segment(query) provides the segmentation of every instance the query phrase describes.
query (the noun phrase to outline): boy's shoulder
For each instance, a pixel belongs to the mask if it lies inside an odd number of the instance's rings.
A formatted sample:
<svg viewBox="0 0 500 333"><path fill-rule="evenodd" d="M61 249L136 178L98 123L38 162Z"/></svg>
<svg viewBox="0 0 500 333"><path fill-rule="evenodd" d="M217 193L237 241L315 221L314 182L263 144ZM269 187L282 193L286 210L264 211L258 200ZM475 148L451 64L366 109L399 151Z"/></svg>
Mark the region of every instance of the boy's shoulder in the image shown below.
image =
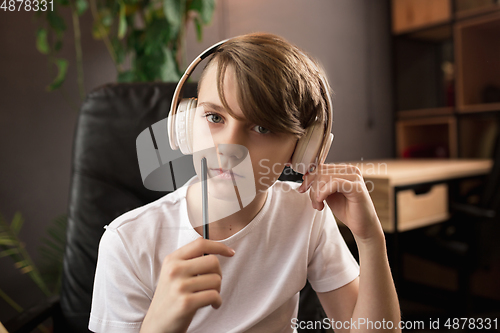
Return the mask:
<svg viewBox="0 0 500 333"><path fill-rule="evenodd" d="M289 190L298 188L301 184L300 182L291 181L287 180L277 180L273 186L277 187L284 190Z"/></svg>
<svg viewBox="0 0 500 333"><path fill-rule="evenodd" d="M168 219L169 215L173 217L181 213L179 207L181 202L185 197L186 188L182 187L175 191L167 194L156 200L131 210L121 215L111 222L106 228L123 231L132 231L129 229L142 229L146 226L149 230L154 225L158 223L167 223L172 219Z"/></svg>

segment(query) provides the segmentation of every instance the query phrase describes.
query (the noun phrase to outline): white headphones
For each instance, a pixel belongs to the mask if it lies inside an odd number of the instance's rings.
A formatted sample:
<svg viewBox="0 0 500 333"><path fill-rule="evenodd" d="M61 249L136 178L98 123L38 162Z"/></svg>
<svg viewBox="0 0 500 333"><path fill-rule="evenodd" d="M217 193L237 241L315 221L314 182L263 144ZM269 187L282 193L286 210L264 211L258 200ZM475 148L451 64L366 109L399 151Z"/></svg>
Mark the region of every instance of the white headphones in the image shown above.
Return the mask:
<svg viewBox="0 0 500 333"><path fill-rule="evenodd" d="M179 82L175 90L168 119L168 134L170 146L173 150L180 149L182 153L186 155L193 153L193 125L197 102L196 98L183 99L179 101L183 86L198 64L210 55L216 52L218 48L229 40L224 40L213 45L200 54L188 67ZM331 132L333 119L333 113L331 97L324 77L320 74L321 82L326 96L326 100L328 109L326 123L315 122L307 128L304 135L298 141L292 157L292 161L291 168L297 172L303 174L309 169L314 168L319 164L324 163L334 137Z"/></svg>

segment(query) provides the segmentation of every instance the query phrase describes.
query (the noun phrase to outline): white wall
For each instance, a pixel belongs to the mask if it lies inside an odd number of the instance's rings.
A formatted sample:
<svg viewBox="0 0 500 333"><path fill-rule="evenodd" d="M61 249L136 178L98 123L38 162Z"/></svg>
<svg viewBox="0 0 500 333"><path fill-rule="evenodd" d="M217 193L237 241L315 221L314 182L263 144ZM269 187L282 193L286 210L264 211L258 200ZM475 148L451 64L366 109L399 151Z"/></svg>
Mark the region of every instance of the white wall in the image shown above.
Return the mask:
<svg viewBox="0 0 500 333"><path fill-rule="evenodd" d="M219 40L249 32L264 31L281 35L319 60L325 68L335 93L335 113L334 132L336 136L328 161L340 161L390 157L392 152L392 129L390 77L388 0L218 0L213 24L204 31L204 43L197 44L192 27L188 32L187 59L191 60L204 49ZM60 92L46 93L44 88L51 81L45 58L35 50L33 14L24 12L0 12L0 114L0 212L10 219L15 211L21 211L27 220L20 237L26 241L28 250L37 258L38 239L51 219L66 212L68 202L71 150L76 114L65 101ZM91 17L88 12L82 22L86 91L115 79L114 67L103 44L93 40L90 34ZM16 271L10 258L0 258L0 288L12 294L21 305L28 306L41 296L29 279ZM66 94L77 99L74 63L71 64L68 80L64 85ZM0 322L16 313L0 300ZM72 59L74 52L69 32L64 54Z"/></svg>

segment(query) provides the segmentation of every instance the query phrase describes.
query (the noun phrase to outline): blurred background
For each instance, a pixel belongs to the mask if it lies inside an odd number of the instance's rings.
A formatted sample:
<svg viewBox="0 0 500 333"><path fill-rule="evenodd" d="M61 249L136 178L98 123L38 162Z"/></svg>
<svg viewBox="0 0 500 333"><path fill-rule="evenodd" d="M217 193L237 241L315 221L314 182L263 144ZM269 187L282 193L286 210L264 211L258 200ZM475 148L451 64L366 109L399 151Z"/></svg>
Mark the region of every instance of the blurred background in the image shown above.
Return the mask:
<svg viewBox="0 0 500 333"><path fill-rule="evenodd" d="M214 3L213 12L198 10L181 18L169 17L169 8L162 8L169 23L177 21L186 28L174 52L161 56L177 58L178 68L165 68L162 77L142 77L132 70L134 59L116 46L108 27L114 21L118 38L139 46L140 36L131 41L133 17L141 1L131 1L129 6L109 6L110 12L100 11L107 2L61 1L53 4L59 17L47 15L36 16L33 11L2 8L0 12L0 153L0 212L34 261L22 263L6 251L0 259L0 289L13 300L0 299L0 322L7 322L18 313L12 301L24 309L46 297L34 281L32 267L44 265L41 247L63 247L60 237L69 203L72 149L78 112L84 96L99 86L118 81L174 81L191 60L215 42L245 33L262 31L277 34L300 47L320 62L324 68L334 91L334 141L327 162L335 162L409 158L470 158L493 159L500 106L500 7L496 0L265 0L239 0L191 1L195 3ZM400 267L399 275L439 289L458 293L458 273L433 263L427 264L413 256ZM487 263L480 285L471 295L482 296L493 309L500 298L498 264ZM438 229L418 229L399 236L400 245L418 240L421 246L427 242L449 240L455 229L447 225ZM402 301L403 315L421 317L444 313L409 298ZM482 188L485 177L472 180L471 188ZM75 42L75 22L79 23L80 43ZM163 1L164 6L175 4L185 5L187 1ZM13 244L3 240L4 252ZM141 18L146 22L151 20L151 13ZM79 77L78 58L82 69ZM388 243L394 240L389 232ZM192 75L195 82L199 71Z"/></svg>

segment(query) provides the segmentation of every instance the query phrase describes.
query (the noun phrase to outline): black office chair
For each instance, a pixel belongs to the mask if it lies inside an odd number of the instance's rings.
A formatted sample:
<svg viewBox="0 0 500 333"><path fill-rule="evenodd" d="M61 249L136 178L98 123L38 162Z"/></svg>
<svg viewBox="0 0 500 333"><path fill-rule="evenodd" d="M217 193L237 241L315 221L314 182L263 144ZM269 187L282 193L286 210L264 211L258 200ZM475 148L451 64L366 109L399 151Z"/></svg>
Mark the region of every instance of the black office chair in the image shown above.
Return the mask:
<svg viewBox="0 0 500 333"><path fill-rule="evenodd" d="M420 229L406 235L404 251L425 259L456 270L458 279L458 289L454 296L450 295L443 302L449 313L460 315L471 315L474 311L471 283L472 274L478 269L487 269L495 261L500 260L500 243L498 239L500 232L500 133L496 139L495 147L493 153L493 168L481 185L459 195L459 187L456 183L452 190L455 201L450 202L451 219L441 224ZM500 302L492 302L493 308L500 307Z"/></svg>
<svg viewBox="0 0 500 333"><path fill-rule="evenodd" d="M110 84L99 88L90 93L82 105L74 139L71 183L69 203L67 240L60 297L45 301L5 325L10 332L29 332L49 316L53 316L54 332L87 332L99 242L104 231L103 227L122 214L164 196L168 192L159 192L146 189L142 181L136 150L136 139L141 132L158 121L166 118L170 109L170 103L176 85L172 83L134 83L130 84ZM308 287L302 292L300 306L300 318L306 320L321 320L324 313L314 292ZM185 84L184 97L196 96L196 84ZM287 179L301 179L293 176Z"/></svg>

